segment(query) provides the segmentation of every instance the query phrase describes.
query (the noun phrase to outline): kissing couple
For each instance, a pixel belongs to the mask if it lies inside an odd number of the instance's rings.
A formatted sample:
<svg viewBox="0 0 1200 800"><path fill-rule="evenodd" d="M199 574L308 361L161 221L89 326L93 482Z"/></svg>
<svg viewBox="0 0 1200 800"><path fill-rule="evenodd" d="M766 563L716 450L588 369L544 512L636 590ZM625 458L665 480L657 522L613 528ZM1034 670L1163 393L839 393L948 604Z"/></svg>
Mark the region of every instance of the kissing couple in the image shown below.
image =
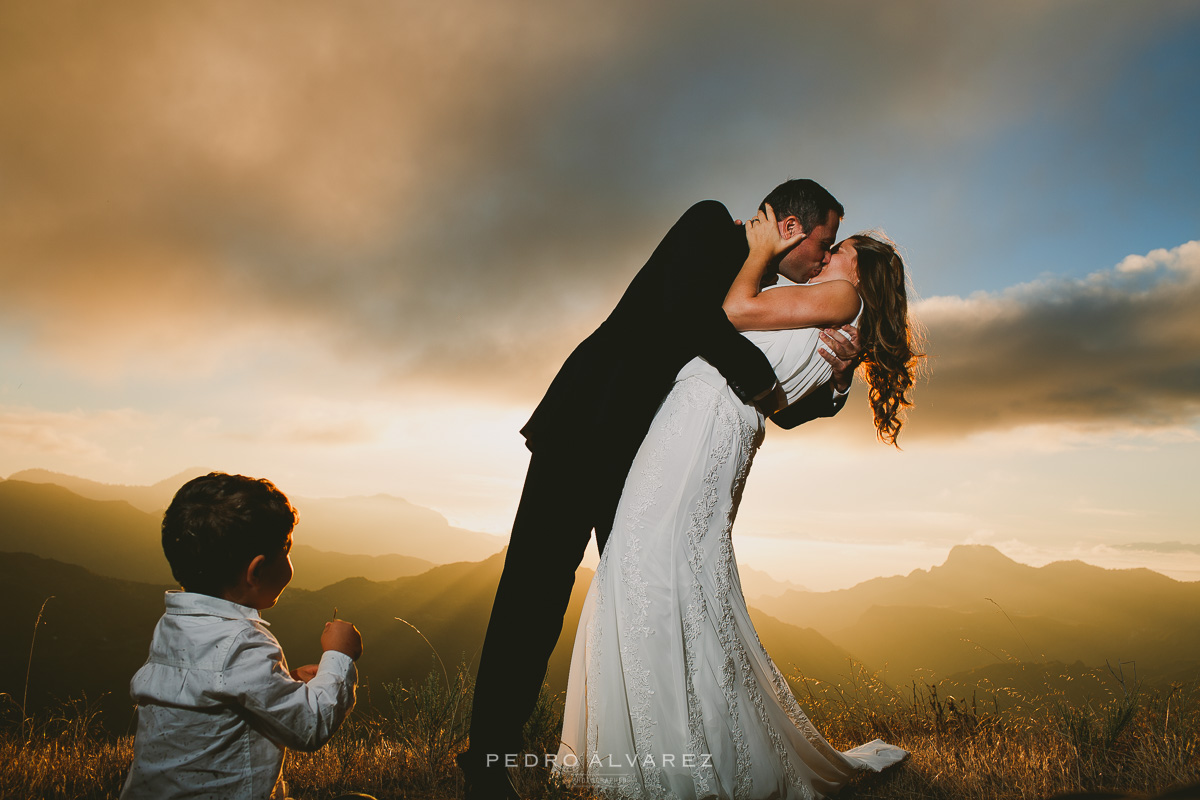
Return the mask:
<svg viewBox="0 0 1200 800"><path fill-rule="evenodd" d="M844 206L812 180L789 180L767 195L756 216L741 224L717 201L693 205L668 232L605 321L571 353L523 430L531 457L487 631L477 677L468 750L459 756L470 800L516 798L504 755L517 753L559 635L579 564L594 529L601 558L584 604L572 656L557 769L610 798L815 798L837 791L857 769L879 770L904 758L907 752L879 740L839 753L812 725L758 639L742 593L730 533L753 456L764 436L766 418L787 429L842 409L856 368L862 366L879 439L893 445L901 429L918 359L909 320L904 263L890 240L867 233L836 241Z"/></svg>

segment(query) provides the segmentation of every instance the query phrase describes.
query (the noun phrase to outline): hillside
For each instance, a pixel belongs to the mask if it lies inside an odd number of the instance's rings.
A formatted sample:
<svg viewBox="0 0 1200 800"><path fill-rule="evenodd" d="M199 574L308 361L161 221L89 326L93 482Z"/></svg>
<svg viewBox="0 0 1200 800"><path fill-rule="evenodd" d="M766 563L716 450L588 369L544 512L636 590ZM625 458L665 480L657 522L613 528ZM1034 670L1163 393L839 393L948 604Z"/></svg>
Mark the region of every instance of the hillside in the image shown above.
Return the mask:
<svg viewBox="0 0 1200 800"><path fill-rule="evenodd" d="M0 659L0 691L19 702L23 694L31 641L39 609L45 601L45 612L37 632L28 689L30 711L57 704L61 700L83 697L100 702L111 730L123 731L132 715L127 682L145 660L151 632L162 611L164 587L98 576L80 567L25 554L4 553L0 555L0 603L12 625L4 648L6 657Z"/></svg>
<svg viewBox="0 0 1200 800"><path fill-rule="evenodd" d="M901 576L870 580L846 590L822 593L789 592L777 598L760 598L763 609L783 620L808 625L867 662L888 667L889 675L900 677L919 671L939 677L1010 660L1072 662L1080 659L1092 666L1135 659L1144 673L1164 674L1200 661L1200 584L1176 581L1148 570L1108 570L1078 562L1059 562L1038 568L1016 563L990 546L962 546L954 548L943 565Z"/></svg>
<svg viewBox="0 0 1200 800"><path fill-rule="evenodd" d="M276 607L263 613L293 666L319 661L319 634L336 607L340 617L354 622L364 634L365 651L358 668L366 685L424 677L435 663L431 644L450 670L465 659L475 667L503 562L500 554L480 562L462 562L435 567L421 574L385 582L349 579L315 592L288 588ZM98 576L79 567L26 554L0 553L0 601L16 622L10 652L28 654L37 609L51 595L37 635L30 688L31 709L84 693L93 699L108 694L103 704L110 719L121 723L128 709L127 682L144 660L152 629L161 613L164 587ZM831 681L846 671L846 655L813 631L800 629L752 611L763 643L786 674L799 669L807 675ZM557 648L552 655L547 680L555 692L565 689L577 622L593 571L580 568ZM0 659L0 693L21 697L25 675L25 657ZM412 624L428 639L428 643L397 616Z"/></svg>
<svg viewBox="0 0 1200 800"><path fill-rule="evenodd" d="M357 555L319 550L306 545L293 545L291 556L296 573L291 584L292 588L316 590L351 577L360 577L373 581L389 581L401 577L419 574L435 567L434 563L423 559L393 554L375 556Z"/></svg>
<svg viewBox="0 0 1200 800"><path fill-rule="evenodd" d="M187 481L210 471L200 468L191 468L148 486L136 485L109 484L42 469L21 470L8 476L9 480L38 484L54 484L85 498L106 501L124 501L144 512L161 514L179 487Z"/></svg>
<svg viewBox="0 0 1200 800"><path fill-rule="evenodd" d="M143 662L153 627L162 613L164 587L97 576L83 568L22 553L0 553L0 601L18 623L10 639L11 651L23 657L0 659L0 693L21 698L34 620L43 601L50 596L35 644L29 706L35 708L84 693L92 699L109 694L103 705L111 721L128 712L127 685L132 674ZM276 607L263 613L293 666L317 662L320 656L319 634L336 606L340 617L353 621L363 632L366 648L358 667L366 684L427 675L433 657L428 645L410 628L394 620L397 615L409 620L429 638L452 669L464 655L472 659L481 643L501 563L499 555L487 561L438 566L421 575L378 583L359 578L346 580L317 592L288 588ZM572 619L578 615L589 574L584 572L576 588ZM568 654L556 657L563 682ZM573 622L564 633L569 648L574 629Z"/></svg>
<svg viewBox="0 0 1200 800"><path fill-rule="evenodd" d="M434 563L448 563L459 560L480 560L498 552L506 541L504 537L453 527L441 514L397 497L381 494L368 497L331 498L309 498L289 493L289 498L301 514L297 534L302 543L320 550L351 554L372 555L398 554ZM194 468L150 486L130 486L106 484L43 470L25 470L11 475L6 483L49 485L59 486L82 498L112 502L121 501L151 516L157 525L163 511L182 483L208 471Z"/></svg>
<svg viewBox="0 0 1200 800"><path fill-rule="evenodd" d="M789 591L808 591L805 587L790 581L776 579L766 572L739 563L739 575L744 595L750 602L756 602L758 598L767 597L778 597Z"/></svg>
<svg viewBox="0 0 1200 800"><path fill-rule="evenodd" d="M1073 561L1033 567L1017 563L989 546L954 547L944 564L831 592L809 592L746 568L741 578L761 640L783 672L843 684L855 661L893 683L945 680L956 686L979 686L1068 663L1077 678L1111 662L1156 681L1193 680L1200 665L1200 583L1179 582L1147 570L1108 570ZM119 496L139 499L130 489L70 480L72 487L109 498L89 499L56 484L0 480L0 598L19 621L15 652L25 652L39 604L53 594L38 644L32 697L111 692L112 708L124 708L125 682L142 660L150 630L161 611L161 592L174 584L160 549L159 512L145 512ZM361 669L376 682L426 675L436 649L449 669L462 660L476 664L504 552L440 564L407 554L372 555L330 551L313 543L310 526L335 528L339 519L360 519L375 532L415 518L425 535L445 519L396 498L379 497L320 502L298 501L302 516L292 556L297 575L277 607L266 613L294 665L317 660L319 629L334 611L360 625L368 645ZM546 677L556 689L564 687L576 622L592 571L580 569L562 637ZM24 678L23 659L9 659L0 672L0 691L16 697ZM354 547L348 527L337 538ZM430 640L426 642L397 616L408 621Z"/></svg>
<svg viewBox="0 0 1200 800"><path fill-rule="evenodd" d="M174 583L162 551L159 520L121 500L96 500L85 498L57 485L28 483L15 480L0 481L0 551L24 552L73 564L84 565L96 573L116 578L162 584Z"/></svg>
<svg viewBox="0 0 1200 800"><path fill-rule="evenodd" d="M122 500L99 500L86 498L55 484L31 483L10 479L0 483L0 551L29 553L83 566L101 575L153 583L173 583L173 579L161 550L161 512L147 513ZM374 580L389 580L422 572L435 565L433 561L405 554L356 555L315 548L307 520L296 528L293 562L297 567L296 588L316 589L349 577L364 577Z"/></svg>
<svg viewBox="0 0 1200 800"><path fill-rule="evenodd" d="M916 569L908 575L872 579L847 589L821 593L791 591L763 604L764 609L784 620L799 620L830 636L856 621L870 608L893 606L944 608L967 612L994 611L998 607L1013 616L1046 616L1072 623L1116 626L1137 625L1149 614L1168 617L1178 623L1197 620L1200 583L1180 582L1146 569L1110 570L1075 561L1057 562L1039 568L1017 563L989 545L962 545L952 548L945 563L927 570ZM1163 601L1178 605L1164 608Z"/></svg>

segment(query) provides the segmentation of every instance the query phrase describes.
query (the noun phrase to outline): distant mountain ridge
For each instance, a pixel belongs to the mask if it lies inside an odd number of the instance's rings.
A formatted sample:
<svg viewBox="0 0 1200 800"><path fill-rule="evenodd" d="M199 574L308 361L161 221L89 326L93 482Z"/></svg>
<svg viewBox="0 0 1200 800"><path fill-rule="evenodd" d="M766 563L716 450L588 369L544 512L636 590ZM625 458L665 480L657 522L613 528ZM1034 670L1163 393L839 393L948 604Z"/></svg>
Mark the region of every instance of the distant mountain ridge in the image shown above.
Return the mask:
<svg viewBox="0 0 1200 800"><path fill-rule="evenodd" d="M760 597L778 597L789 591L809 591L805 587L790 581L776 579L767 572L743 565L739 565L739 572L744 594L749 599L756 599Z"/></svg>
<svg viewBox="0 0 1200 800"><path fill-rule="evenodd" d="M315 590L352 577L359 577L372 581L389 581L401 577L420 574L436 566L433 562L409 556L394 554L371 556L324 551L301 544L292 546L292 559L296 574L291 585L299 589Z"/></svg>
<svg viewBox="0 0 1200 800"><path fill-rule="evenodd" d="M1200 602L1200 582L1181 582L1147 569L1111 570L1076 561L1055 562L1039 568L1018 563L989 545L960 545L952 548L945 562L928 570L917 569L905 576L875 578L846 589L827 592L790 592L762 603L763 609L784 619L803 618L827 636L876 606L923 606L971 611L992 611L998 608L1011 615L1038 615L1053 610L1051 616L1071 622L1090 622L1102 613L1111 625L1134 624L1151 614L1162 614L1161 602L1168 598L1184 606Z"/></svg>
<svg viewBox="0 0 1200 800"><path fill-rule="evenodd" d="M43 479L32 483L13 477L0 483L0 551L25 552L82 566L99 574L130 580L171 583L172 577L161 552L159 499L172 497L177 487L203 469L184 472L150 487L113 486L43 471L26 471L16 474ZM417 574L445 561L482 560L500 548L491 536L479 547L460 546L461 542L435 533L448 527L440 515L395 497L378 496L317 501L297 499L302 514L292 557L297 569L294 587L313 590L354 576L380 582ZM416 534L430 537L415 549L443 557L441 562L408 554L363 555L343 551L344 547L354 548L353 525L373 516L368 523L378 529L389 525L387 514L398 510L401 518L418 519L422 526ZM775 596L798 587L751 568L741 569L746 597ZM121 497L142 497L142 506L156 509L147 513ZM341 531L332 547L327 537L319 538L321 530ZM64 477L70 488L44 481ZM411 546L409 541L394 541L396 547ZM100 499L81 496L77 490L86 491Z"/></svg>
<svg viewBox="0 0 1200 800"><path fill-rule="evenodd" d="M1137 660L1143 673L1166 673L1200 661L1200 583L1177 581L1147 569L1109 570L1076 561L1056 562L1040 568L1019 564L988 545L964 545L953 548L944 564L902 576L873 579L844 590L823 593L789 592L779 598L760 598L763 610L785 621L806 624L866 662L889 666L891 675L909 675L917 671L940 676L1012 660L1073 662L1081 659L1094 667L1120 660Z"/></svg>
<svg viewBox="0 0 1200 800"><path fill-rule="evenodd" d="M498 552L508 540L504 537L452 527L442 514L397 497L382 494L366 497L330 498L310 498L289 494L289 498L301 514L297 535L303 543L322 551L369 556L400 555L433 563L447 563L459 560L479 560ZM130 486L102 483L43 470L24 470L10 475L7 482L59 486L83 498L109 502L123 502L158 519L178 489L187 481L210 471L202 468L192 468L150 486Z"/></svg>
<svg viewBox="0 0 1200 800"><path fill-rule="evenodd" d="M82 565L99 574L120 579L169 584L173 582L169 567L162 553L160 523L157 519L122 500L94 500L85 498L55 484L37 484L10 479L0 483L0 551L28 553L72 564Z"/></svg>
<svg viewBox="0 0 1200 800"><path fill-rule="evenodd" d="M57 485L85 498L104 501L123 501L144 512L151 513L164 511L175 493L186 481L211 471L197 467L185 470L149 486L138 485L109 484L42 469L25 469L8 476L8 480L21 481L28 483Z"/></svg>
<svg viewBox="0 0 1200 800"><path fill-rule="evenodd" d="M171 584L175 583L161 548L160 515L144 513L122 500L91 500L54 484L35 484L11 479L0 482L0 551L29 553L85 567L100 575L142 582ZM296 587L314 589L355 576L376 580L389 580L426 571L435 565L430 561L405 555L366 556L323 551L307 545L299 528L292 558L297 568Z"/></svg>

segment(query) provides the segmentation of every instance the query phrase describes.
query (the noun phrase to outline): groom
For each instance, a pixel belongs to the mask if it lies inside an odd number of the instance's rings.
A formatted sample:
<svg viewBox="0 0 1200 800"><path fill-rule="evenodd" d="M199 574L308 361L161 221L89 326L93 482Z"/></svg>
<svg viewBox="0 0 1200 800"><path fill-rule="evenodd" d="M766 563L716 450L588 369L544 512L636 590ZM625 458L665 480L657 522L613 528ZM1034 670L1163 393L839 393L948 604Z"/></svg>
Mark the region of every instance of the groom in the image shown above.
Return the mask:
<svg viewBox="0 0 1200 800"><path fill-rule="evenodd" d="M505 768L505 755L520 752L522 727L531 713L562 626L576 572L593 529L602 552L629 467L657 409L681 367L698 355L718 369L741 399L750 405L771 395L777 379L764 353L734 329L720 306L749 251L743 229L717 201L705 201L692 206L671 229L636 276L607 320L570 355L522 431L532 454L482 652L474 696L469 749L458 758L467 781L467 800L517 797ZM831 194L812 180L791 180L774 189L764 201L774 208L783 238L806 234L780 261L779 272L795 282L804 283L828 262L844 208ZM857 331L849 330L850 339L823 333L822 341L835 352L822 352L834 367L833 379L801 401L771 418L788 429L817 417L832 416L843 406L857 356Z"/></svg>

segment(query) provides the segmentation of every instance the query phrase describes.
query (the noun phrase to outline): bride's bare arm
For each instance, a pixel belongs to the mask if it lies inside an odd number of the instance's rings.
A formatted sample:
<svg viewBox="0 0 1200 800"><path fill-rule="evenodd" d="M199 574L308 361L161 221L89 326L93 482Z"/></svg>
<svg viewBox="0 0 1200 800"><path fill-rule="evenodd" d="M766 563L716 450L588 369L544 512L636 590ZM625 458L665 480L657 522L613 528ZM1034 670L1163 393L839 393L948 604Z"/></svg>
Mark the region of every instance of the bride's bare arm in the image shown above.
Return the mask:
<svg viewBox="0 0 1200 800"><path fill-rule="evenodd" d="M769 204L756 218L747 222L746 233L750 251L741 270L731 285L722 307L731 322L737 330L780 330L807 327L831 327L850 322L859 310L859 297L853 285L847 281L839 280L810 285L779 287L765 292L761 290L763 277L774 262L807 236L802 233L785 241L780 235L774 213Z"/></svg>
<svg viewBox="0 0 1200 800"><path fill-rule="evenodd" d="M835 327L851 322L859 308L859 296L850 281L835 280L819 284L781 287L751 296L726 300L723 307L732 324L739 331L761 330L781 330L811 327Z"/></svg>

